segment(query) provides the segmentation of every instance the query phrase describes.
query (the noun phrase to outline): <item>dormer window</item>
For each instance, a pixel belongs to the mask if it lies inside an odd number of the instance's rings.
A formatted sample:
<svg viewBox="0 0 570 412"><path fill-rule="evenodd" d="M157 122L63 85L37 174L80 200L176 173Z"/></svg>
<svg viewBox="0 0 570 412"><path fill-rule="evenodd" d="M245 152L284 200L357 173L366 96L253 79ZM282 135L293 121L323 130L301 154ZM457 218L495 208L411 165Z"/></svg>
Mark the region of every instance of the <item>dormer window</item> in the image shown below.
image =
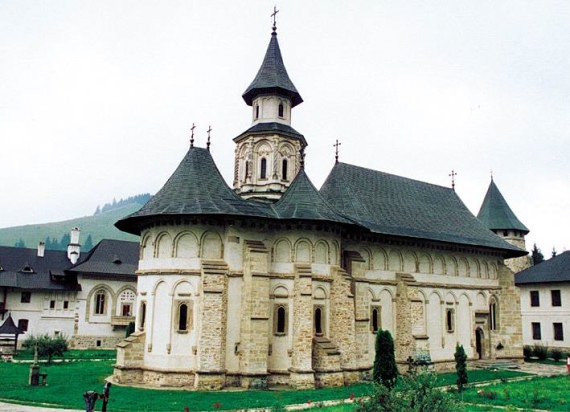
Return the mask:
<svg viewBox="0 0 570 412"><path fill-rule="evenodd" d="M260 178L262 179L266 179L267 166L267 162L265 158L263 158L261 159L260 172Z"/></svg>
<svg viewBox="0 0 570 412"><path fill-rule="evenodd" d="M22 273L35 273L34 269L27 263L26 263L22 269L19 271Z"/></svg>
<svg viewBox="0 0 570 412"><path fill-rule="evenodd" d="M284 107L282 103L280 103L278 107L278 115L281 119L282 118L284 117Z"/></svg>

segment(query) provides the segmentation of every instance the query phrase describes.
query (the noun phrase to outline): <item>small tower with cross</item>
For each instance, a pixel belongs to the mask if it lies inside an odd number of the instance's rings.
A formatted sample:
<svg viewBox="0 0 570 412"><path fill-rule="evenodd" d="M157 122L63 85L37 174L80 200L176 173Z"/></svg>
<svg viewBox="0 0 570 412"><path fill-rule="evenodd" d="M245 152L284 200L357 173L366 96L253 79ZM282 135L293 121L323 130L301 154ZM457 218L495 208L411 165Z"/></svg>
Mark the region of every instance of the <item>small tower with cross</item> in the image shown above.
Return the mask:
<svg viewBox="0 0 570 412"><path fill-rule="evenodd" d="M277 201L287 189L301 168L303 162L301 153L307 145L305 138L291 126L291 113L293 108L304 102L286 71L277 37L277 15L279 11L275 6L271 16L272 29L271 38L263 61L257 75L242 96L247 105L252 106L252 124L250 128L233 139L236 144L233 188L243 198L251 198L267 201Z"/></svg>

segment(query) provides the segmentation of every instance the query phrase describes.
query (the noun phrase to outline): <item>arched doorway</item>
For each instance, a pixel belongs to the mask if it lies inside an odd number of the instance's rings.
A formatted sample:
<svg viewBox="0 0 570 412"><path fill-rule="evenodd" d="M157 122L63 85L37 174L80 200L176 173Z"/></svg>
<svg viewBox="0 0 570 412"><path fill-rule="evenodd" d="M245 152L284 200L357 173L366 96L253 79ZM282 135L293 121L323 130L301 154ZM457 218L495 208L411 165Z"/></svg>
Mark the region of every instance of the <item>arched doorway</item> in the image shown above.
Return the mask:
<svg viewBox="0 0 570 412"><path fill-rule="evenodd" d="M476 351L478 355L478 359L483 359L484 357L484 348L483 344L484 340L484 334L483 330L479 327L478 327L475 332L476 340Z"/></svg>

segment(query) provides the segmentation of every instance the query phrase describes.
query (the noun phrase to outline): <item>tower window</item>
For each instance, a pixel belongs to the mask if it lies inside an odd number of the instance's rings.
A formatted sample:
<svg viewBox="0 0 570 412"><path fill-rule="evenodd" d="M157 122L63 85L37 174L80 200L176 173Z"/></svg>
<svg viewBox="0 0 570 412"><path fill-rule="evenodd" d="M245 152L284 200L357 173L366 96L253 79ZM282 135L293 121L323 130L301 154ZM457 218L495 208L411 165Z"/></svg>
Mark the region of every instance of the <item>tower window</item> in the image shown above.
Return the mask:
<svg viewBox="0 0 570 412"><path fill-rule="evenodd" d="M280 103L278 107L278 116L282 118L284 117L284 107L282 103Z"/></svg>
<svg viewBox="0 0 570 412"><path fill-rule="evenodd" d="M287 159L283 159L282 162L282 178L283 180L287 180L288 163Z"/></svg>
<svg viewBox="0 0 570 412"><path fill-rule="evenodd" d="M266 179L267 166L267 162L265 158L263 158L261 159L260 172L260 178L262 179Z"/></svg>
<svg viewBox="0 0 570 412"><path fill-rule="evenodd" d="M259 105L256 104L255 109L255 119L258 119L259 117Z"/></svg>

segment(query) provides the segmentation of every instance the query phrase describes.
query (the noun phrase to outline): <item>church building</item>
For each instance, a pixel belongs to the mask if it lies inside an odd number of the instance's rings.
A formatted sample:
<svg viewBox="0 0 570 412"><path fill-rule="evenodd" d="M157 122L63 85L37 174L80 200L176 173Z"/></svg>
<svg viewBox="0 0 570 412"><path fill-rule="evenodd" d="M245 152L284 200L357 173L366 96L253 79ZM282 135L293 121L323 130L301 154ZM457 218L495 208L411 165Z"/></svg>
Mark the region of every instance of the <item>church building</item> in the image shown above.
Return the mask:
<svg viewBox="0 0 570 412"><path fill-rule="evenodd" d="M461 343L470 359L523 359L519 293L505 260L525 256L527 252L503 240L470 213L454 190L337 161L320 190L315 189L304 169L305 137L291 126L291 112L304 101L286 71L274 26L262 66L242 98L252 108L252 126L236 136L233 189L225 183L208 149L192 146L172 175L156 195L137 212L117 222L118 229L141 236L136 303L136 332L119 344L114 379L118 383L189 387L214 390L226 387L262 388L281 383L298 389L345 385L369 378L375 354L375 333L380 329L389 330L395 339L397 360L402 367L410 359L430 359L439 369L452 365L456 345Z"/></svg>

